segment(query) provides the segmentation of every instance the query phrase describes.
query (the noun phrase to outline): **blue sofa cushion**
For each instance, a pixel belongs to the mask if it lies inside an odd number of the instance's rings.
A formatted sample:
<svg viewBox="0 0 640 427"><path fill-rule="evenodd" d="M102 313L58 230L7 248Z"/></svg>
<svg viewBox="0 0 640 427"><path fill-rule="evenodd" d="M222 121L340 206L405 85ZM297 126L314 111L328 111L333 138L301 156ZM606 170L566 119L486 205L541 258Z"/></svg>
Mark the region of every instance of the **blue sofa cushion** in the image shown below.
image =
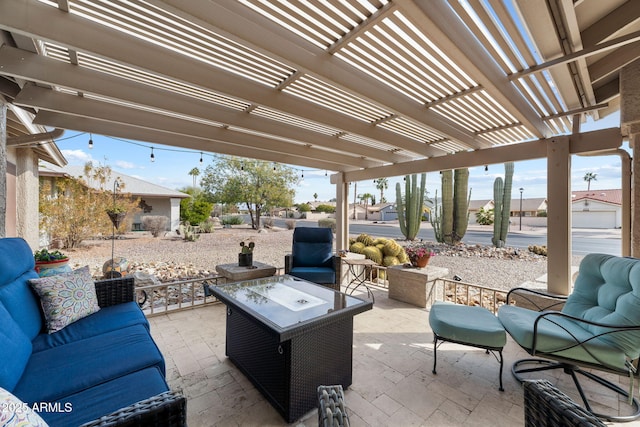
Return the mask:
<svg viewBox="0 0 640 427"><path fill-rule="evenodd" d="M332 268L333 262L333 234L330 228L298 227L294 230L292 251L293 259L293 267L327 267Z"/></svg>
<svg viewBox="0 0 640 427"><path fill-rule="evenodd" d="M30 340L32 340L43 330L43 319L41 309L37 297L28 284L28 280L39 277L34 270L24 274L11 282L0 286L0 300L15 321Z"/></svg>
<svg viewBox="0 0 640 427"><path fill-rule="evenodd" d="M0 303L0 387L12 392L23 373L31 355L32 347L30 340L23 332L2 304Z"/></svg>
<svg viewBox="0 0 640 427"><path fill-rule="evenodd" d="M97 385L148 367L157 366L164 375L164 359L146 328L141 324L132 326L35 353L31 357L19 382L12 392L20 399L27 402L54 401L62 397L83 391Z"/></svg>
<svg viewBox="0 0 640 427"><path fill-rule="evenodd" d="M73 323L61 330L52 334L42 333L35 338L32 342L34 353L76 341L135 325L143 325L149 331L149 324L143 313L135 302L129 302L102 308L97 312Z"/></svg>
<svg viewBox="0 0 640 427"><path fill-rule="evenodd" d="M77 426L96 419L139 401L169 390L161 372L157 367L151 367L117 378L84 391L67 396L58 401L58 406L63 410L52 412L40 412L41 417L51 426Z"/></svg>
<svg viewBox="0 0 640 427"><path fill-rule="evenodd" d="M28 244L22 238L2 238L0 242L0 300L30 340L36 337L40 332L43 326L41 311L37 297L28 285L28 279L39 277L34 269L35 263L33 254Z"/></svg>
<svg viewBox="0 0 640 427"><path fill-rule="evenodd" d="M331 284L336 282L336 276L335 272L333 268L323 267L295 267L290 270L289 274L304 280L319 284Z"/></svg>

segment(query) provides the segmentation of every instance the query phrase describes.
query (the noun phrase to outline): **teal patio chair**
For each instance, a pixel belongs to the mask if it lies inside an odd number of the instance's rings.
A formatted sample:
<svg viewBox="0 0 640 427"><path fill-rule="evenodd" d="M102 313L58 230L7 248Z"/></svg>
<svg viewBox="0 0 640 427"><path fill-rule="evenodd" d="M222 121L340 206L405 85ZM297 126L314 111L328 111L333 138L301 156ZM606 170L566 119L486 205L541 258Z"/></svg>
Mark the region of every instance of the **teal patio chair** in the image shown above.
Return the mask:
<svg viewBox="0 0 640 427"><path fill-rule="evenodd" d="M514 363L512 372L518 381L522 382L541 372L560 368L571 377L587 410L599 418L619 422L630 421L640 417L640 405L633 395L634 380L637 376L637 361L640 354L640 260L600 254L589 254L582 260L573 291L566 301L561 311L549 310L535 311L510 304L514 295L544 294L519 287L510 291L507 297L507 304L500 308L498 316L505 329L520 346L531 355L539 357L520 360ZM606 415L594 411L582 387L577 374L594 381L626 398L631 406L628 411L632 415ZM594 370L629 376L631 386L629 392L596 374Z"/></svg>

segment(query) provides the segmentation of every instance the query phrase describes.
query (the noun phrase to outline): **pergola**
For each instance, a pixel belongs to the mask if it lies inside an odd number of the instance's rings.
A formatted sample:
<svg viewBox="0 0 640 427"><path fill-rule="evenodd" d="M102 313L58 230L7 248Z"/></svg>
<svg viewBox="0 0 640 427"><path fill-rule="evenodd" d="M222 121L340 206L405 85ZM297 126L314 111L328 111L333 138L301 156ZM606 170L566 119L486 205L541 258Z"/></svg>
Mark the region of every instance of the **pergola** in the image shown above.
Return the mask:
<svg viewBox="0 0 640 427"><path fill-rule="evenodd" d="M633 0L264 0L1 0L0 11L0 104L6 105L6 145L43 145L29 128L34 125L90 132L208 152L247 157L331 171L337 199L337 247L346 248L348 235L347 196L349 182L408 174L539 158L548 158L549 290L567 294L570 284L570 166L572 154L620 153L623 163L624 218L622 254L638 254L640 244L630 238L638 233L640 223L632 214L632 206L640 202L640 193L631 190L631 159L620 147L625 137L633 144L640 108L632 104L640 95L640 2ZM596 120L620 109L622 127L581 134L580 125L588 115Z"/></svg>

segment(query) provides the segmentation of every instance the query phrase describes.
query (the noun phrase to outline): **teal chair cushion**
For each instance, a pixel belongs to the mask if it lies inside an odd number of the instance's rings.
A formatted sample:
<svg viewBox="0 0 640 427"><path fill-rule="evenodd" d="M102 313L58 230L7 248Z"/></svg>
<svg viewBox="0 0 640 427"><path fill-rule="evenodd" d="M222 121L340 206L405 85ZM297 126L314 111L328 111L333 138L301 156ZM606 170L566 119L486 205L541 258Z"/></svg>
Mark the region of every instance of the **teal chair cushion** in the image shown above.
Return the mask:
<svg viewBox="0 0 640 427"><path fill-rule="evenodd" d="M606 341L601 338L596 338L589 341L582 346L575 346L576 342L586 341L593 337L592 333L574 321L558 316L553 316L539 321L536 347L536 351L553 354L559 357L580 361L586 363L603 364L618 369L624 369L625 359L625 354L621 349L612 346ZM536 319L542 313L515 306L506 305L499 309L498 318L504 327L515 341L521 346L527 349L533 349L533 326Z"/></svg>
<svg viewBox="0 0 640 427"><path fill-rule="evenodd" d="M434 333L442 338L476 346L502 348L506 343L506 334L499 320L491 312L484 308L441 302L437 302L430 308L429 323Z"/></svg>
<svg viewBox="0 0 640 427"><path fill-rule="evenodd" d="M601 254L589 254L582 260L573 291L567 300L562 313L592 322L616 326L640 326L640 260ZM558 316L554 316L539 322L536 346L535 351L550 353L566 358L589 363L601 364L618 369L625 370L625 360L638 358L640 351L640 331L617 332L594 337L614 329L592 325ZM533 345L533 324L541 313L514 306L504 306L500 308L498 316L505 328L519 345L531 350ZM584 345L565 349L574 345L578 341L585 341Z"/></svg>
<svg viewBox="0 0 640 427"><path fill-rule="evenodd" d="M615 325L636 326L640 325L640 260L600 254L588 254L582 261L573 291L566 302L563 312L589 321ZM623 351L631 359L637 358L640 354L640 330L605 335L601 339ZM584 325L587 330L594 334L600 334L609 330L598 326Z"/></svg>

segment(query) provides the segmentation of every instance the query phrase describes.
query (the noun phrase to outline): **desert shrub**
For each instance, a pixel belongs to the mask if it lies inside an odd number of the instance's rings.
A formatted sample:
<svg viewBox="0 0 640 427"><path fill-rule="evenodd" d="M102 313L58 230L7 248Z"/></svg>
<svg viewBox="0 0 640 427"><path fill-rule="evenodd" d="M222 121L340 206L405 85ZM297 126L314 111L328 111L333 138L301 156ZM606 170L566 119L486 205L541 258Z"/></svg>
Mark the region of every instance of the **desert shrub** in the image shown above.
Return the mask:
<svg viewBox="0 0 640 427"><path fill-rule="evenodd" d="M180 203L180 219L183 221L189 221L190 224L198 224L206 220L210 215L213 209L213 204L208 201L205 194L201 191L190 188L185 190L183 190L192 196L189 198L182 199Z"/></svg>
<svg viewBox="0 0 640 427"><path fill-rule="evenodd" d="M142 223L143 229L150 232L153 237L159 237L160 233L166 230L166 227L169 220L168 217L159 215L148 215L142 217Z"/></svg>
<svg viewBox="0 0 640 427"><path fill-rule="evenodd" d="M203 221L198 224L199 230L202 233L213 233L214 231L214 225L215 223L213 219L209 218L207 220Z"/></svg>
<svg viewBox="0 0 640 427"><path fill-rule="evenodd" d="M329 213L335 213L336 209L336 207L331 205L321 204L316 207L316 212Z"/></svg>
<svg viewBox="0 0 640 427"><path fill-rule="evenodd" d="M287 229L291 230L295 228L296 224L296 221L292 219L288 219L285 223L286 223Z"/></svg>
<svg viewBox="0 0 640 427"><path fill-rule="evenodd" d="M545 210L539 210L541 211L537 211L536 216L539 217L547 217L547 211Z"/></svg>
<svg viewBox="0 0 640 427"><path fill-rule="evenodd" d="M494 209L491 209L485 210L482 206L477 213L476 211L476 220L478 224L483 225L492 225L494 222Z"/></svg>
<svg viewBox="0 0 640 427"><path fill-rule="evenodd" d="M266 217L261 219L262 225L266 228L273 228L275 223L274 219L271 217Z"/></svg>
<svg viewBox="0 0 640 427"><path fill-rule="evenodd" d="M331 228L334 233L335 233L336 229L336 220L333 218L325 218L323 219L319 219L318 222L318 226L322 228Z"/></svg>
<svg viewBox="0 0 640 427"><path fill-rule="evenodd" d="M297 206L298 212L302 213L311 211L311 206L308 204L304 203Z"/></svg>
<svg viewBox="0 0 640 427"><path fill-rule="evenodd" d="M226 215L221 218L223 226L224 225L241 225L244 223L244 219L242 216L236 215Z"/></svg>

